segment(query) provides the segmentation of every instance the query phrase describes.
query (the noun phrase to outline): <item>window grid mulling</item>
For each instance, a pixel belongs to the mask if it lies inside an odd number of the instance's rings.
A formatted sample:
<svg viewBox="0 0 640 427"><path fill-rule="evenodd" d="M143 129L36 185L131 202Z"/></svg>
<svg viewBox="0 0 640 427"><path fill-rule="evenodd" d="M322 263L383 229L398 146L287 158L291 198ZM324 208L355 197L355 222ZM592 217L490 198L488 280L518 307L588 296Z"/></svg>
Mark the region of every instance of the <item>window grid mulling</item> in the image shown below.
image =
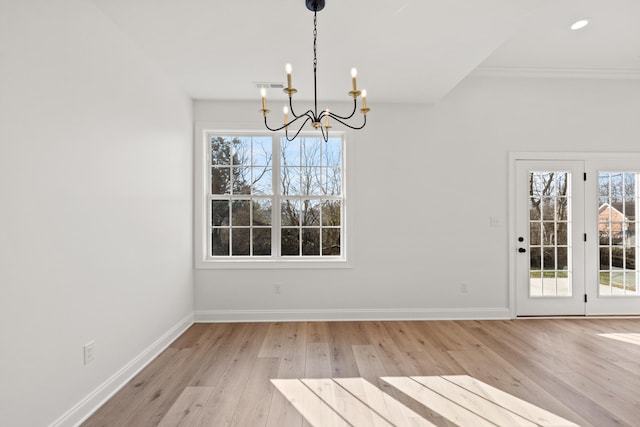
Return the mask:
<svg viewBox="0 0 640 427"><path fill-rule="evenodd" d="M599 225L599 296L638 296L638 276L636 272L636 263L638 255L636 236L636 219L638 192L638 174L625 172L599 172ZM622 216L613 220L618 214Z"/></svg>
<svg viewBox="0 0 640 427"><path fill-rule="evenodd" d="M245 136L212 136L209 141L209 156L211 175L209 196L210 200L209 230L210 228L209 252L210 256L231 256L236 255L261 257L271 255L271 247L269 243L268 253L256 253L255 241L258 233L262 231L271 235L271 213L269 213L269 220L266 225L256 225L255 212L255 207L266 201L268 206L273 206L273 196L256 193L256 185L259 177L255 175L257 170L262 170L261 177L272 170L271 159L260 164L256 164L255 159L256 141L261 137ZM213 139L228 146L229 157L228 162L224 161L214 164ZM216 224L213 217L215 212L214 205L222 206L222 202L226 202L226 221ZM222 171L222 181L228 176L226 187L224 191L214 189L215 170ZM225 246L215 247L213 243L215 233L226 234L228 239ZM249 157L244 161L239 161L239 156L248 154L239 150L236 141L249 145ZM239 176L248 171L249 183L240 184ZM246 233L244 248L240 248L242 233ZM242 214L246 216L244 221L239 218ZM269 146L273 145L269 137ZM263 247L259 252L265 252Z"/></svg>
<svg viewBox="0 0 640 427"><path fill-rule="evenodd" d="M281 256L286 257L322 257L340 255L340 252L332 253L331 248L325 249L325 243L337 240L324 237L332 231L338 234L337 243L338 251L341 250L342 232L342 187L343 183L342 168L342 155L343 149L341 139L330 138L330 142L324 143L320 138L303 137L293 142L298 148L292 159L285 158L290 151L289 146L292 142L284 138L280 138L280 171L279 190L280 204L281 238L280 242ZM325 204L334 203L338 205L338 224L334 226L325 224ZM306 242L310 240L304 237L313 232L317 232L317 247L314 251L304 247ZM332 150L327 149L327 144L339 144L338 156L340 160L331 163L329 157ZM309 209L303 209L313 204L317 208L317 221L313 224L309 224L307 220ZM333 171L333 177L338 176L337 194L330 194L329 183L329 171ZM284 213L288 211L292 202L297 215L296 222L288 221L284 218ZM283 182L289 182L291 171L297 176L297 183L287 190L281 186ZM315 176L317 184L315 189L309 183ZM306 149L309 145L318 152L309 153ZM319 171L315 175L306 171ZM293 239L293 242L286 242L285 239Z"/></svg>
<svg viewBox="0 0 640 427"><path fill-rule="evenodd" d="M304 163L303 147L310 141L318 139L300 137L299 162L294 166L302 172L297 175L298 181L298 189L303 190L303 178L310 178L309 174L305 175L302 170L314 169L321 172L316 176L321 191L317 193L300 191L296 194L287 194L281 186L281 172L291 166L279 157L284 148L275 144L280 144L279 137L227 135L211 135L209 139L209 166L211 173L209 197L209 254L215 258L261 257L268 258L305 257L303 258L342 256L343 222L343 139L335 137L329 140L338 144L338 158L334 165L329 165L325 162L324 143L318 144L320 161L315 164ZM299 210L297 224L282 225L281 203L288 200L316 205L318 218L316 224L310 225L303 223L303 211ZM271 157L267 164L255 164L255 139L269 138L271 147ZM286 230L297 230L298 249L296 255L282 254L282 233ZM258 230L267 230L270 235L270 244L269 253L256 253L255 243ZM263 177L266 171L270 173L270 196L256 192L256 172L259 168ZM256 204L265 203L270 207L270 220L265 224L257 225L254 217ZM305 249L305 233L317 230L318 249L310 255ZM325 223L325 204L332 204L337 208L337 224L331 225ZM235 248L235 240L243 230L247 230L249 247L241 254ZM238 147L235 141L249 142L249 158L239 162ZM236 211L241 202L248 202L248 218L238 223ZM228 160L214 162L214 140L225 146L218 154L224 157L224 148L227 152ZM327 184L330 171L337 180L338 193L329 194ZM227 221L214 220L216 207L220 207L222 202L226 202L226 211L223 216ZM217 238L227 233L226 247L216 247L214 242L217 233ZM324 241L336 241L337 253L324 249ZM250 183L249 188L241 185L240 175L248 173ZM226 179L226 188L213 188L216 176L223 181ZM326 237L332 231L337 235L330 239Z"/></svg>
<svg viewBox="0 0 640 427"><path fill-rule="evenodd" d="M530 197L539 196L539 212L536 218L530 208L529 216L530 242L530 275L532 279L540 279L539 292L536 287L530 285L530 296L536 297L553 296L571 296L571 286L559 288L558 278L571 284L571 247L569 243L571 234L571 199L570 195L571 175L567 171L545 172L536 171L529 174L531 185ZM545 186L540 184L546 179L552 180L549 187L545 192ZM564 212L565 218L559 217L560 212ZM560 189L560 185L564 185L564 194ZM550 281L553 286L548 286ZM552 215L548 214L552 209Z"/></svg>

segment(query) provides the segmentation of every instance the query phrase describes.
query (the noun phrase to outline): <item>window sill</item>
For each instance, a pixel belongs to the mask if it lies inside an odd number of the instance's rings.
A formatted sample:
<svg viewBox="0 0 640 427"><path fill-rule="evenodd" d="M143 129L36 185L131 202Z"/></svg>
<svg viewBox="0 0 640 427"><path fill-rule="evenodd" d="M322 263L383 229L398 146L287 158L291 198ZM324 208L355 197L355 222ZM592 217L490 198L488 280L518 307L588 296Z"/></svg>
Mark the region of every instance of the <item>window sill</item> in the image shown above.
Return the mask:
<svg viewBox="0 0 640 427"><path fill-rule="evenodd" d="M208 259L210 260L196 261L195 269L231 269L242 270L265 269L348 269L353 268L351 264L345 260L341 259L319 260L252 260L220 260Z"/></svg>

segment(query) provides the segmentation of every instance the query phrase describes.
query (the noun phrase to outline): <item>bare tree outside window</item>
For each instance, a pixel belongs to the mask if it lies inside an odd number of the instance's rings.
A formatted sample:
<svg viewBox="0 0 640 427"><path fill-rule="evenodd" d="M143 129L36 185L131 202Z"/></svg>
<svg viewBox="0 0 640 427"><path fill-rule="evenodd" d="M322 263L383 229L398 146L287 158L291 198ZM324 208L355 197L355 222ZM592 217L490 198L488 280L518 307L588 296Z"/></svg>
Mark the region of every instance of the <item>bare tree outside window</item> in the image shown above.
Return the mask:
<svg viewBox="0 0 640 427"><path fill-rule="evenodd" d="M210 255L216 257L252 257L256 256L305 257L342 256L343 207L343 166L342 137L334 137L325 142L321 137L300 137L292 141L282 138L270 136L237 136L218 135L210 137L210 199L211 226ZM275 217L280 227L274 230ZM274 155L277 161L274 171Z"/></svg>
<svg viewBox="0 0 640 427"><path fill-rule="evenodd" d="M281 237L282 254L289 256L299 255L303 256L340 255L341 204L340 199L342 183L341 166L341 139L331 138L326 143L320 138L306 138L289 141L285 138L281 139L280 161L281 165L280 174L281 210L283 231Z"/></svg>
<svg viewBox="0 0 640 427"><path fill-rule="evenodd" d="M570 195L570 173L560 171L536 171L529 173L529 189L530 277L532 281L553 284L552 286L531 287L530 289L539 289L540 296L549 292L556 293L558 288L557 284L569 278L570 270L570 253L569 238L571 222L569 217Z"/></svg>

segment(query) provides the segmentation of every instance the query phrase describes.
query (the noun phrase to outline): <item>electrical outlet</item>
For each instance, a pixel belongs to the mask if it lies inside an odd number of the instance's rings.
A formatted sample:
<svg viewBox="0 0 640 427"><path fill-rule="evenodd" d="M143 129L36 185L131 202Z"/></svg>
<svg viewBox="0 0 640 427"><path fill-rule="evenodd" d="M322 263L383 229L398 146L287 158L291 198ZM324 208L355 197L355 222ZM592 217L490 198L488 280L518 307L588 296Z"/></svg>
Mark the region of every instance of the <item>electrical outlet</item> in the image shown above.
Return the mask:
<svg viewBox="0 0 640 427"><path fill-rule="evenodd" d="M90 341L84 345L84 363L85 365L90 363L94 361L95 355L95 349L94 347L95 341Z"/></svg>
<svg viewBox="0 0 640 427"><path fill-rule="evenodd" d="M460 285L460 292L463 293L468 293L469 289L469 284L466 282L461 282Z"/></svg>

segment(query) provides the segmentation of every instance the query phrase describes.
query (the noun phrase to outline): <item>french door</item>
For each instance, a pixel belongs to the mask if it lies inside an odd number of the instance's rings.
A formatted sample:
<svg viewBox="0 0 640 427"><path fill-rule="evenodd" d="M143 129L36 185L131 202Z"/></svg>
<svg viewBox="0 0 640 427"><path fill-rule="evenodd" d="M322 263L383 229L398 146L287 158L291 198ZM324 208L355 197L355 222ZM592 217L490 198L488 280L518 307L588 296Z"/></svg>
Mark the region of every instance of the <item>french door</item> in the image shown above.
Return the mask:
<svg viewBox="0 0 640 427"><path fill-rule="evenodd" d="M590 278L587 290L588 297L587 314L640 314L640 294L639 290L640 278L637 273L637 269L640 253L636 236L640 188L640 162L636 160L622 160L601 160L587 163L587 177L595 177L587 182L586 201L588 208L587 217L587 228L594 237L587 246L586 259L586 275Z"/></svg>
<svg viewBox="0 0 640 427"><path fill-rule="evenodd" d="M518 160L516 164L516 237L517 241L516 270L516 311L518 316L537 315L585 315L584 248L584 161L528 161Z"/></svg>
<svg viewBox="0 0 640 427"><path fill-rule="evenodd" d="M591 158L586 160L515 160L515 237L515 289L516 316L560 315L640 314L640 278L635 267L640 261L639 243L636 237L636 220L640 206L637 202L640 194L640 160Z"/></svg>

